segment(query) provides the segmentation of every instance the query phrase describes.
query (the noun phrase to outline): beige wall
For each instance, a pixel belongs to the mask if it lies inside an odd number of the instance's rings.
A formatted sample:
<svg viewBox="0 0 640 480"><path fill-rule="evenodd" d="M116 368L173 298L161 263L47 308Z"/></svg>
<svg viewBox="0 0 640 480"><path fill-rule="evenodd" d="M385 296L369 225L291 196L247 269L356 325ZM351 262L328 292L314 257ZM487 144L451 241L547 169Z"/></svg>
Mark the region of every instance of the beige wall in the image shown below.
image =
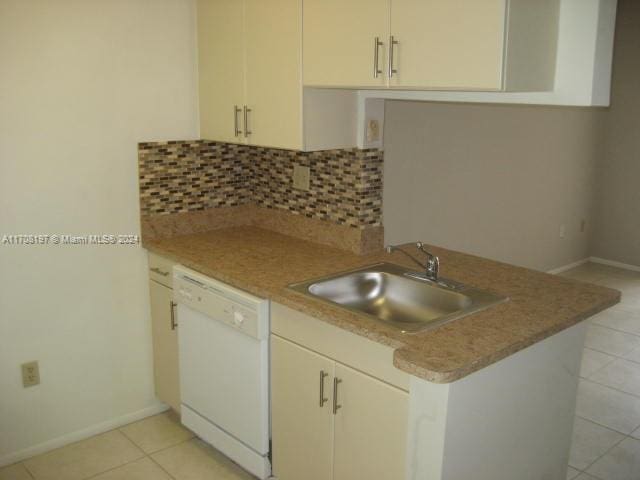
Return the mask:
<svg viewBox="0 0 640 480"><path fill-rule="evenodd" d="M541 270L548 270L585 258L589 253L589 231L591 227L595 171L601 139L600 110L592 109L426 103L389 101L386 106L385 137L384 222L387 242L396 243L418 240ZM587 221L586 232L579 231L582 219ZM565 225L565 238L560 238L560 226Z"/></svg>
<svg viewBox="0 0 640 480"><path fill-rule="evenodd" d="M40 234L139 233L137 178L137 141L197 137L194 9L191 0L0 0L0 234ZM153 394L150 327L145 253L140 247L108 246L0 246L0 464L96 431L153 410L157 404ZM33 360L40 360L41 386L22 389L19 364Z"/></svg>
<svg viewBox="0 0 640 480"><path fill-rule="evenodd" d="M606 127L605 151L599 169L599 181L597 219L592 251L594 256L625 263L640 266L640 2L636 0L619 0L619 6L615 46L611 108L605 113Z"/></svg>

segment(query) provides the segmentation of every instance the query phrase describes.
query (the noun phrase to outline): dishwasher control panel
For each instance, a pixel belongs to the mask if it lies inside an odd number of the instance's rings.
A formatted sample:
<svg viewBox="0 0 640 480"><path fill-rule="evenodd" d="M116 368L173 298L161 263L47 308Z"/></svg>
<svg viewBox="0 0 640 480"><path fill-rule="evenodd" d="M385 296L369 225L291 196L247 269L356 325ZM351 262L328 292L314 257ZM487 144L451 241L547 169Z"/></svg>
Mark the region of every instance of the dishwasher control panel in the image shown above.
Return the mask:
<svg viewBox="0 0 640 480"><path fill-rule="evenodd" d="M257 339L264 339L269 337L269 300L259 298L214 279L210 278L181 266L175 266L174 271L174 301L204 314L214 321L222 322Z"/></svg>

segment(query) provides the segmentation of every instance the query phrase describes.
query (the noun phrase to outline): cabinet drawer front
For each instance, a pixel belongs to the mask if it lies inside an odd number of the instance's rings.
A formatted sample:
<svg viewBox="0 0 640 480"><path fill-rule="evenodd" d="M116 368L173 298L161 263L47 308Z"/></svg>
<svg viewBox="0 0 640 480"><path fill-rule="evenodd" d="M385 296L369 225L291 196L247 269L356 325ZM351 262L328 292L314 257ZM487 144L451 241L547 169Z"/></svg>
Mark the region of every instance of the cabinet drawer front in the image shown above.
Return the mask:
<svg viewBox="0 0 640 480"><path fill-rule="evenodd" d="M172 288L173 285L172 280L172 270L175 262L169 260L149 252L148 258L149 268L149 278L167 287Z"/></svg>

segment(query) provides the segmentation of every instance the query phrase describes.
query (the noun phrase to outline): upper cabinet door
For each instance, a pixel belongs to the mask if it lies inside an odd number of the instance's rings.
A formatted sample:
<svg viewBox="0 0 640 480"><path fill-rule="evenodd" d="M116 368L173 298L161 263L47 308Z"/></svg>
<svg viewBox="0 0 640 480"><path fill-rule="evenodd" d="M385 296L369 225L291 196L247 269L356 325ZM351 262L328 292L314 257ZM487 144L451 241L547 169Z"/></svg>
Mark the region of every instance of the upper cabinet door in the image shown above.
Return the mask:
<svg viewBox="0 0 640 480"><path fill-rule="evenodd" d="M391 0L391 33L398 43L394 46L393 67L396 71L390 81L390 86L408 88L479 90L499 90L503 88L503 62L507 0Z"/></svg>
<svg viewBox="0 0 640 480"><path fill-rule="evenodd" d="M302 64L301 59L302 51L302 0L245 0L246 64L246 103L248 110L245 128L251 132L248 137L250 144L292 149L302 149Z"/></svg>
<svg viewBox="0 0 640 480"><path fill-rule="evenodd" d="M237 0L198 0L197 5L199 93L201 138L211 140L236 143L244 141L242 118L242 108L244 104L244 23L243 19L244 2ZM235 111L236 105L240 112Z"/></svg>
<svg viewBox="0 0 640 480"><path fill-rule="evenodd" d="M303 22L304 42L304 84L310 86L322 86L381 87L387 84L385 71L389 25L389 0L305 0ZM380 72L376 77L374 70L376 55ZM376 37L385 44L380 46L375 45Z"/></svg>
<svg viewBox="0 0 640 480"><path fill-rule="evenodd" d="M335 371L337 386L336 402L340 407L336 412L334 430L334 461L333 480L396 480L405 478L408 425L408 393L343 365L337 363Z"/></svg>

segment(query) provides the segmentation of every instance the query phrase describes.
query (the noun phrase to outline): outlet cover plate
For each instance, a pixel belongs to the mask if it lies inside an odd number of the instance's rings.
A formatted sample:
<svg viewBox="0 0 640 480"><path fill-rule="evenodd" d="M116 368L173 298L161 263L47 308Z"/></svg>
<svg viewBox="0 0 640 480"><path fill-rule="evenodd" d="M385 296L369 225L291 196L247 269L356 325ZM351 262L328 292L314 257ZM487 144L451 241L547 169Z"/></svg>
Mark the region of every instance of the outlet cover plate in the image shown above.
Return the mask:
<svg viewBox="0 0 640 480"><path fill-rule="evenodd" d="M40 383L39 366L37 361L21 364L23 385L25 388L37 385Z"/></svg>
<svg viewBox="0 0 640 480"><path fill-rule="evenodd" d="M298 189L308 191L310 190L310 168L307 166L298 165L294 165L293 178L293 186Z"/></svg>

